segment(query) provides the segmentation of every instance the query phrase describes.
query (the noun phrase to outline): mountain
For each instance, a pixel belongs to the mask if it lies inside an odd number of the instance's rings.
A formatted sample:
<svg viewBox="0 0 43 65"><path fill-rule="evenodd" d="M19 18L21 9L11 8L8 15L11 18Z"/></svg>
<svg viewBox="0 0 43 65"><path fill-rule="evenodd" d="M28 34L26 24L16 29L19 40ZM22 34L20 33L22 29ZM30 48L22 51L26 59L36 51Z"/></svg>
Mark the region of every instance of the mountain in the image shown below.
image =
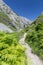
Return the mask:
<svg viewBox="0 0 43 65"><path fill-rule="evenodd" d="M43 14L42 14L39 16L38 17L31 25L28 26L30 27L27 27L28 32L27 33L26 39L25 39L28 44L29 44L32 49L32 52L36 54L43 60Z"/></svg>
<svg viewBox="0 0 43 65"><path fill-rule="evenodd" d="M27 28L27 25L31 23L32 21L22 16L20 16L20 17L22 21L25 25Z"/></svg>
<svg viewBox="0 0 43 65"><path fill-rule="evenodd" d="M1 17L1 15L0 16L2 20L4 18L4 23L6 23L6 25L8 24L9 27L11 27L13 30L16 30L18 31L25 28L26 27L30 24L31 21L28 19L27 18L18 15L15 12L12 11L12 9L3 0L0 0L0 13L3 13L2 15L4 16L5 15L6 17ZM1 23L3 23L3 21L2 22L0 21ZM8 20L7 19L8 18ZM7 17L7 18L6 17Z"/></svg>

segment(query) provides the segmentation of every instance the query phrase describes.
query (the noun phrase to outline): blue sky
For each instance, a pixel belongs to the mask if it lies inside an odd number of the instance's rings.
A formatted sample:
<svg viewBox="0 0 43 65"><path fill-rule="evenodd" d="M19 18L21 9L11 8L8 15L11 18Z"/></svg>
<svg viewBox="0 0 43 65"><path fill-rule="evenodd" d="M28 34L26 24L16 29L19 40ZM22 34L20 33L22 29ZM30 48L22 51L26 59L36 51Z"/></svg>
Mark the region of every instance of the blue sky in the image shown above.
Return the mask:
<svg viewBox="0 0 43 65"><path fill-rule="evenodd" d="M38 17L41 13L42 11L43 13L43 0L4 0L12 9L14 12L21 16L23 16L31 20L33 20L37 18L37 15Z"/></svg>

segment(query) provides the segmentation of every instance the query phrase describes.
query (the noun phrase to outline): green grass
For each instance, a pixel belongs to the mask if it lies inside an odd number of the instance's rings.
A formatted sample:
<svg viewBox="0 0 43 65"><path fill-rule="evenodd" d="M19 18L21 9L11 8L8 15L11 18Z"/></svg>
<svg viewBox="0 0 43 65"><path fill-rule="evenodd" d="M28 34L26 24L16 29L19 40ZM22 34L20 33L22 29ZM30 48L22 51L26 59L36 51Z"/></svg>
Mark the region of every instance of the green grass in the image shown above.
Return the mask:
<svg viewBox="0 0 43 65"><path fill-rule="evenodd" d="M28 32L27 33L26 39L25 39L28 44L29 44L32 49L32 52L36 54L42 59L43 59L43 15L39 16L28 28Z"/></svg>

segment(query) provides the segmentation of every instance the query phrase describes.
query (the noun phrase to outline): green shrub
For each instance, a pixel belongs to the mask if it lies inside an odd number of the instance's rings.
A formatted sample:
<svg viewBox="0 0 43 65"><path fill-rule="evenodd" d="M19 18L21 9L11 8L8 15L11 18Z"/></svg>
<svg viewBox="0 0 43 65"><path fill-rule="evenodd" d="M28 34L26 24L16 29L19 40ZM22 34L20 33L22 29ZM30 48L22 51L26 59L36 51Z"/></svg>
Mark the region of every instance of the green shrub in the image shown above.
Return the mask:
<svg viewBox="0 0 43 65"><path fill-rule="evenodd" d="M37 24L37 25L36 24L34 29L31 29L31 32L30 31L28 31L27 36L26 36L26 39L25 39L27 43L30 45L31 48L32 48L32 52L33 52L38 55L40 58L43 59L43 21L41 21L40 23ZM30 29L29 30L30 30Z"/></svg>
<svg viewBox="0 0 43 65"><path fill-rule="evenodd" d="M4 33L0 33L0 65L27 65L26 62L25 49L26 48L24 48L20 45L18 41L19 41L18 37L19 38L16 34L17 33L9 33L11 34Z"/></svg>

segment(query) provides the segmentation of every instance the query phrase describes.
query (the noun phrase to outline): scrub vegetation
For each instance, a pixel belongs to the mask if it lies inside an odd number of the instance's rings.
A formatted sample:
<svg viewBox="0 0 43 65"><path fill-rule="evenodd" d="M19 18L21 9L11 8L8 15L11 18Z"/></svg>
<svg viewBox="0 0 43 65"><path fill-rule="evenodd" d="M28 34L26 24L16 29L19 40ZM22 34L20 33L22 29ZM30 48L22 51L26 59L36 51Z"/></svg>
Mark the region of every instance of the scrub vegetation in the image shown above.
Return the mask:
<svg viewBox="0 0 43 65"><path fill-rule="evenodd" d="M28 31L27 34L26 39L25 39L28 44L29 44L32 49L32 52L36 54L42 59L43 59L43 15L39 16L27 29Z"/></svg>

